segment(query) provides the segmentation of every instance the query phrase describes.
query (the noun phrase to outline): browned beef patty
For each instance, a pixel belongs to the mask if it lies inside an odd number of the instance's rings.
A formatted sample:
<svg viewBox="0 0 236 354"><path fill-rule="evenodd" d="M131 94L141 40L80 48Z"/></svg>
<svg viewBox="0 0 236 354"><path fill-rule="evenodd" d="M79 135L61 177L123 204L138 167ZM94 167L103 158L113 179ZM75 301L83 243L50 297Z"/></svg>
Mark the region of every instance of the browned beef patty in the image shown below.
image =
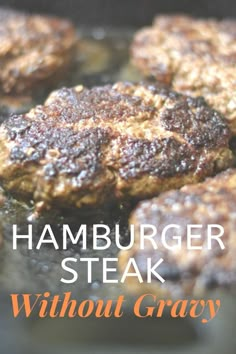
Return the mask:
<svg viewBox="0 0 236 354"><path fill-rule="evenodd" d="M72 24L68 21L54 17L49 17L37 15L31 15L11 10L0 8L0 62L1 66L0 75L0 95L16 95L32 94L32 90L43 86L66 74L66 69L72 60L72 54L77 40L76 31Z"/></svg>
<svg viewBox="0 0 236 354"><path fill-rule="evenodd" d="M81 86L61 89L52 93L43 106L37 106L26 114L13 116L0 126L0 179L6 189L19 195L47 205L68 206L100 205L115 200L141 199L154 196L164 191L202 180L206 177L225 169L233 163L232 154L228 147L230 133L225 122L219 113L209 108L202 98L191 98L154 85L123 83L88 89Z"/></svg>
<svg viewBox="0 0 236 354"><path fill-rule="evenodd" d="M158 270L166 281L163 285L157 280L145 285L132 281L125 283L131 291L142 291L145 287L152 291L174 296L184 295L191 292L198 293L210 288L218 286L231 286L236 284L236 169L230 169L200 184L186 186L181 189L163 193L160 197L147 201L141 202L131 216L130 223L135 225L135 246L130 250L120 252L120 269L124 269L130 257L134 257L144 276L146 271L146 260L149 256L154 263L162 257L164 261ZM159 249L154 250L148 242L142 251L138 245L140 236L140 226L144 224L151 224L157 228L157 234L153 237ZM207 225L216 225L221 225L224 229L224 234L221 238L225 247L223 251L217 241L212 241L212 250L206 249L207 239ZM177 244L172 235L181 237L182 248L178 250L168 250L161 242L161 234L165 226L172 224L178 225L179 229L173 229L168 233L167 242L171 247ZM198 228L191 233L201 235L201 239L196 239L191 243L195 246L203 246L202 250L187 250L187 225L202 225L202 229ZM219 233L219 229L214 229L213 234Z"/></svg>
<svg viewBox="0 0 236 354"><path fill-rule="evenodd" d="M211 19L197 19L187 16L175 15L177 16L158 16L155 20L153 26L142 29L136 34L132 46L132 58L134 65L138 67L146 76L151 76L167 84L171 84L174 90L194 96L204 96L208 104L225 115L232 131L236 133L236 20L227 20L219 21Z"/></svg>

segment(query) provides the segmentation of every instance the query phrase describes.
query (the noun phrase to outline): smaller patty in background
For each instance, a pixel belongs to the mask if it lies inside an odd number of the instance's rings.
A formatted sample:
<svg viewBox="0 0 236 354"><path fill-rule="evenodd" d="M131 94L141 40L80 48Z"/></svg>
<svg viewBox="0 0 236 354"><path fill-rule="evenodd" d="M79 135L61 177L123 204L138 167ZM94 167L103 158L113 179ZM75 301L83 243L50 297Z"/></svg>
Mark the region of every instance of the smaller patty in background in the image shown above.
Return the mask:
<svg viewBox="0 0 236 354"><path fill-rule="evenodd" d="M77 36L75 28L69 21L53 17L37 15L32 15L8 9L0 8L0 61L1 65L0 76L0 103L4 106L19 106L15 99L22 96L22 100L26 100L27 95L31 96L35 95L35 91L45 88L53 84L66 75L67 69L73 60L73 54L77 41Z"/></svg>
<svg viewBox="0 0 236 354"><path fill-rule="evenodd" d="M157 279L153 279L152 283L145 283L141 284L129 277L126 284L128 290L134 292L149 291L175 297L191 294L201 294L206 290L216 287L229 287L236 286L236 169L229 169L213 178L209 178L204 183L186 186L181 189L164 193L157 198L140 203L131 216L130 222L135 228L135 244L130 250L119 252L119 264L122 272L131 257L135 259L144 277L147 270L147 258L151 258L153 266L161 257L164 261L157 270L166 281L162 285ZM139 246L140 225L149 224L156 226L157 232L153 239L159 248L154 249L149 241L142 251ZM212 240L212 249L207 248L207 225L221 225L224 229L224 234L221 239L226 249L220 249L218 241ZM173 250L166 248L161 242L161 236L163 229L172 224L177 225L178 229L170 229L166 238L168 245L172 247L177 244L176 235L181 241L181 248ZM203 248L195 250L187 249L187 225L198 225L203 227L195 229L192 233L201 237L192 241L192 245ZM218 228L213 231L214 235L220 233Z"/></svg>
<svg viewBox="0 0 236 354"><path fill-rule="evenodd" d="M180 15L169 16L158 16L155 20L153 26L142 29L136 34L131 48L131 54L134 65L139 68L144 75L152 77L164 83L172 86L174 90L193 96L203 96L209 105L224 114L233 133L236 134L236 21L232 20L196 19L190 16Z"/></svg>

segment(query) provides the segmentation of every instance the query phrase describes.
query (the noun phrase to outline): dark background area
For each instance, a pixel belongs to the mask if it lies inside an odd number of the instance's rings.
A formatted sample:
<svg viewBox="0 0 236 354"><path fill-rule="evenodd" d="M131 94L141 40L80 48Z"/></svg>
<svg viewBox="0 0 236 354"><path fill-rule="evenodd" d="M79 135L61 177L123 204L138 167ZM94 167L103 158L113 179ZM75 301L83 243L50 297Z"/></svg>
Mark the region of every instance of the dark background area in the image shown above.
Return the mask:
<svg viewBox="0 0 236 354"><path fill-rule="evenodd" d="M199 16L207 17L212 16L220 18L225 17L236 17L236 0L148 0L37 0L1 0L0 4L5 6L14 7L20 9L24 9L31 12L49 13L72 18L75 22L79 22L83 25L112 25L117 26L121 25L128 26L140 26L150 23L155 14L160 13L183 12Z"/></svg>

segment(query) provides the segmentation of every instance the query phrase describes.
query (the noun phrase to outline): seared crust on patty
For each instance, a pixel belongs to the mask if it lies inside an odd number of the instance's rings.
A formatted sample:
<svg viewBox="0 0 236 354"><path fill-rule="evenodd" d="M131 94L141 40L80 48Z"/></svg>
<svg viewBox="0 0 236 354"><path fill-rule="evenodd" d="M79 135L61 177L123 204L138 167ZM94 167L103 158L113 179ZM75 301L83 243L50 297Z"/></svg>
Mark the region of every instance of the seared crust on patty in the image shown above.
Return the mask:
<svg viewBox="0 0 236 354"><path fill-rule="evenodd" d="M131 216L130 223L135 225L135 245L131 250L120 252L119 259L121 271L125 267L130 257L134 257L144 275L146 257L151 257L154 265L161 257L164 261L158 270L166 281L163 285L155 279L151 284L141 285L131 281L126 284L130 291L142 291L145 286L151 291L174 296L186 295L193 292L198 293L213 287L235 285L236 281L236 185L236 169L230 169L212 178L207 179L204 183L186 186L177 191L171 191L164 193L159 197L148 201L141 202ZM143 251L138 247L140 224L153 224L157 229L157 234L153 237L159 249L155 250L147 243ZM217 225L224 227L224 234L221 238L226 249L221 250L217 241L213 241L211 250L206 249L207 239L207 225ZM179 230L172 229L167 237L167 243L171 246L176 245L176 240L170 235L180 235L182 246L179 250L168 250L161 242L161 233L164 227L172 224L179 225ZM201 234L203 238L192 241L193 246L203 246L203 250L188 250L186 245L187 241L187 225L202 225L202 229L199 228L191 233ZM215 230L212 234L217 234L220 230Z"/></svg>
<svg viewBox="0 0 236 354"><path fill-rule="evenodd" d="M0 8L0 60L1 64L0 77L0 95L10 95L32 93L31 91L36 88L41 87L47 83L55 81L58 76L62 76L65 72L72 59L72 54L77 40L76 31L72 24L68 21L56 18L37 15L30 15L11 10Z"/></svg>
<svg viewBox="0 0 236 354"><path fill-rule="evenodd" d="M133 63L147 76L151 76L166 84L171 84L174 90L194 96L204 96L208 104L225 115L232 131L236 133L236 20L227 20L219 21L211 19L206 20L202 19L195 19L189 16L180 15L176 16L160 16L156 18L152 27L141 29L135 36L132 47L132 53Z"/></svg>
<svg viewBox="0 0 236 354"><path fill-rule="evenodd" d="M118 200L140 199L154 196L163 191L199 181L224 169L232 164L232 154L228 147L230 133L225 122L219 113L209 108L203 99L191 98L154 85L123 83L89 89L79 86L70 89L64 88L52 93L43 106L37 106L27 114L12 117L1 125L0 132L0 179L6 189L21 196L41 202L48 206L73 206L96 205Z"/></svg>

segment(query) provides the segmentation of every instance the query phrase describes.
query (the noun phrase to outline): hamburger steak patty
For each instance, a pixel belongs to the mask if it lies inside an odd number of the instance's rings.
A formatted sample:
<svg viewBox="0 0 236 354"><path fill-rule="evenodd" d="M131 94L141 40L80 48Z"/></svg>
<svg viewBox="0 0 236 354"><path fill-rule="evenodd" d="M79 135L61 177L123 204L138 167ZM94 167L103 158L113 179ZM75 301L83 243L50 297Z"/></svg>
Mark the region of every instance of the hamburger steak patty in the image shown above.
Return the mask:
<svg viewBox="0 0 236 354"><path fill-rule="evenodd" d="M72 55L76 42L77 38L75 29L72 24L68 21L56 18L37 15L31 15L11 10L0 8L0 61L1 65L0 76L0 95L32 94L32 90L40 86L41 87L51 81L55 81L58 76L62 76L72 59Z"/></svg>
<svg viewBox="0 0 236 354"><path fill-rule="evenodd" d="M230 166L233 160L231 151L227 148L230 135L227 125L219 113L209 108L202 98L192 98L152 85L123 83L88 89L81 86L61 89L52 93L43 106L37 106L25 115L14 115L0 126L0 179L6 189L23 197L30 198L37 202L42 202L48 206L73 206L96 205L115 200L141 199L153 196L163 191L199 181Z"/></svg>
<svg viewBox="0 0 236 354"><path fill-rule="evenodd" d="M175 190L164 193L159 197L148 201L141 202L130 218L130 224L134 224L136 230L134 247L130 250L120 252L119 261L121 270L125 267L130 257L134 257L140 269L145 274L145 263L147 256L151 258L154 264L162 257L164 261L157 271L166 279L164 285L157 281L144 285L139 285L133 281L126 283L132 291L142 290L145 285L149 290L175 296L187 294L191 292L199 293L206 289L218 286L228 286L236 284L236 186L236 169L230 169L200 184L188 185L177 191ZM150 247L149 242L142 251L138 246L139 234L139 227L143 224L152 224L158 229L154 239L158 247L157 251ZM207 249L207 227L206 226L216 224L223 226L224 232L222 239L225 249L221 250L217 241L212 241L212 249ZM181 237L181 249L169 250L161 244L161 233L164 227L172 224L179 225L179 230L172 229L167 237L167 243L172 246L176 245L176 239L173 239L173 233ZM193 246L203 246L203 250L187 250L187 225L202 225L202 229L193 230L192 234L201 234L202 238L192 241ZM218 234L220 230L215 230L213 234Z"/></svg>
<svg viewBox="0 0 236 354"><path fill-rule="evenodd" d="M193 18L188 16L176 15L178 16L160 16L156 18L152 27L141 29L136 35L133 42L131 51L134 65L138 67L146 76L151 76L166 84L171 84L174 90L194 96L204 96L208 104L222 113L227 119L231 129L236 134L236 20L227 20L219 21L211 19L206 20Z"/></svg>

